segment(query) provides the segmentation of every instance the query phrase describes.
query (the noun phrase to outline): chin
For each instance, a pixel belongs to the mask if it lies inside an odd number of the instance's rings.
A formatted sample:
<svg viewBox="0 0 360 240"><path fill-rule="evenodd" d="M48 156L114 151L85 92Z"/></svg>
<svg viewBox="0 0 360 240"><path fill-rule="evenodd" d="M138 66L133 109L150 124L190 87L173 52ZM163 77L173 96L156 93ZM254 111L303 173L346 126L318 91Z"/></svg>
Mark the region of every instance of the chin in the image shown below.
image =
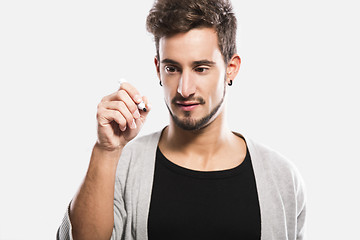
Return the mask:
<svg viewBox="0 0 360 240"><path fill-rule="evenodd" d="M204 127L205 123L204 125L201 121L192 119L188 119L180 120L176 118L173 118L174 121L176 125L180 128L184 130L192 131L197 130L199 130Z"/></svg>
<svg viewBox="0 0 360 240"><path fill-rule="evenodd" d="M215 116L214 114L209 114L202 117L197 118L189 116L179 117L171 113L170 112L173 121L178 127L184 130L193 131L202 129L206 127L211 123Z"/></svg>

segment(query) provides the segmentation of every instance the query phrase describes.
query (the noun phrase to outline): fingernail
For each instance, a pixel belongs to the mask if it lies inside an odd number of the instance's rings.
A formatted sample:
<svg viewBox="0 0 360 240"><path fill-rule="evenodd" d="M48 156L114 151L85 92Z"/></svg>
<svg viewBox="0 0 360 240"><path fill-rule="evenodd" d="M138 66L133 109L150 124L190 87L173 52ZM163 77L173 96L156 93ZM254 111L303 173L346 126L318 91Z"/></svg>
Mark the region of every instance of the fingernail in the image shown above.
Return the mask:
<svg viewBox="0 0 360 240"><path fill-rule="evenodd" d="M126 130L126 126L122 127L124 128L120 128L121 131L125 131Z"/></svg>
<svg viewBox="0 0 360 240"><path fill-rule="evenodd" d="M136 119L140 118L140 114L138 110L136 110L133 114L134 118Z"/></svg>
<svg viewBox="0 0 360 240"><path fill-rule="evenodd" d="M131 129L135 129L136 127L135 119L134 121L133 119L131 126L130 127Z"/></svg>

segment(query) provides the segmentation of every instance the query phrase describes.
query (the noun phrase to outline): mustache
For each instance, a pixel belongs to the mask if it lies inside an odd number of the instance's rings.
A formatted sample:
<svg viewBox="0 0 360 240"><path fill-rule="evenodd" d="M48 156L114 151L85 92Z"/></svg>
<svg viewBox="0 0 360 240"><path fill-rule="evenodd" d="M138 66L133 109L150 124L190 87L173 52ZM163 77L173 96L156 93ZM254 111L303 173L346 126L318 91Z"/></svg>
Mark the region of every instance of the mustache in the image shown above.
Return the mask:
<svg viewBox="0 0 360 240"><path fill-rule="evenodd" d="M171 101L172 104L177 104L178 100L179 102L190 101L198 102L200 104L205 104L205 100L201 97L193 97L185 98L181 96L175 96Z"/></svg>

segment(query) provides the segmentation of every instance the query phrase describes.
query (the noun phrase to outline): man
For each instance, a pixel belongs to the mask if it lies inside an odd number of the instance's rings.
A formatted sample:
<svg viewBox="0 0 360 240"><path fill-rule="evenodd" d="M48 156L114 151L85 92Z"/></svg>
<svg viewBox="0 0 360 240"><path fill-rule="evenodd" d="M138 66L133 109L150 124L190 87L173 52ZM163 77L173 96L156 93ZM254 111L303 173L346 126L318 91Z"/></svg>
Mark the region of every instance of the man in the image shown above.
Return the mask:
<svg viewBox="0 0 360 240"><path fill-rule="evenodd" d="M73 200L58 232L58 239L228 239L304 239L305 203L303 184L295 168L279 154L243 136L228 129L226 121L226 89L231 86L238 72L241 61L236 52L236 20L229 2L225 0L157 0L147 19L148 30L154 34L157 52L155 66L164 94L165 102L170 114L170 124L161 131L129 142L137 136L150 110L150 103L131 85L125 82L117 92L103 98L98 107L98 140L94 147L85 180ZM137 106L141 101L145 102L147 111L138 110Z"/></svg>

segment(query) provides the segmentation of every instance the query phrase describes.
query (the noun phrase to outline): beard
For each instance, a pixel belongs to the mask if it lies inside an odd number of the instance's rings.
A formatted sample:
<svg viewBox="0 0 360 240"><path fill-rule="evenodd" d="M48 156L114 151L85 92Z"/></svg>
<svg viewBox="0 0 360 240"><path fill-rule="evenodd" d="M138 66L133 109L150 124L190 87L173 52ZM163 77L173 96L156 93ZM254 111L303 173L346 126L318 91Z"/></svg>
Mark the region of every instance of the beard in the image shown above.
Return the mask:
<svg viewBox="0 0 360 240"><path fill-rule="evenodd" d="M191 117L191 112L185 112L185 116L182 120L177 116L173 114L169 107L167 103L166 104L166 105L171 116L175 124L180 128L184 130L192 131L195 130L199 130L207 126L212 118L216 115L222 105L224 101L226 91L226 87L224 83L224 88L223 95L221 99L217 105L213 108L209 114L199 119L195 119ZM196 98L189 98L187 99L180 97L177 96L173 98L171 102L176 105L176 101L184 101L195 100L199 102L200 104L204 104L206 103L203 98L200 97Z"/></svg>

